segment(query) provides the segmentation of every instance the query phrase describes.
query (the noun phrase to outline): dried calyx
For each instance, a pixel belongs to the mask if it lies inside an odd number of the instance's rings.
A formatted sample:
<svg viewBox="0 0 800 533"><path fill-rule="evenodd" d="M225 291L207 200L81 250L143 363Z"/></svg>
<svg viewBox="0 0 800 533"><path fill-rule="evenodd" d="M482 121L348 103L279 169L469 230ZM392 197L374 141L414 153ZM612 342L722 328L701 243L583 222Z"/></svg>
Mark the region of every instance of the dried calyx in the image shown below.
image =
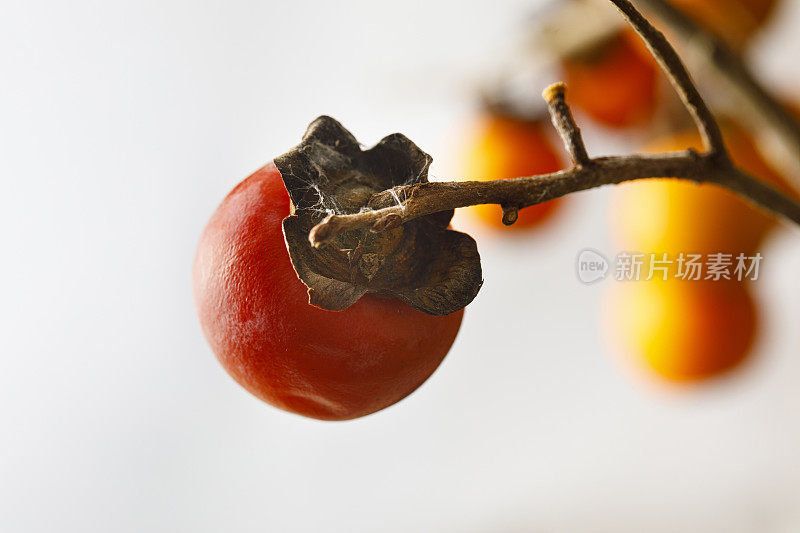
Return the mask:
<svg viewBox="0 0 800 533"><path fill-rule="evenodd" d="M274 160L292 201L291 215L283 220L283 229L292 264L298 276L308 288L309 303L327 310L344 310L367 293L397 298L414 308L432 315L445 315L460 310L474 299L482 283L480 259L475 242L469 235L448 229L454 211L435 213L380 232L368 229L344 232L335 236L327 245L317 248L310 244L309 231L328 215L355 213L387 205L378 205L387 195L372 196L399 186L425 183L432 158L402 134L390 134L369 150L362 150L357 140L338 121L322 115L311 123L300 145ZM405 199L389 194L398 204Z"/></svg>

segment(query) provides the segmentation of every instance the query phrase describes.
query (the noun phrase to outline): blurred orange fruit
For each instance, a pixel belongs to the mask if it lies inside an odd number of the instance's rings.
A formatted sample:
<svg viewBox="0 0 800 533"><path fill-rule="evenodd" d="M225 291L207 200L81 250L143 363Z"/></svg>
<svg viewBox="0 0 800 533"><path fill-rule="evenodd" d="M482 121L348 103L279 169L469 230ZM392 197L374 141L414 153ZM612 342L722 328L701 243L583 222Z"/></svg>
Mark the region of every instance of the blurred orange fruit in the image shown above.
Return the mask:
<svg viewBox="0 0 800 533"><path fill-rule="evenodd" d="M619 186L612 200L612 225L615 238L626 250L646 253L663 252L673 255L681 253L753 253L775 223L773 218L730 191L712 184L697 184L683 180L658 179L633 182ZM783 180L762 158L750 137L740 129L730 126L725 128L726 144L734 161L746 171L770 184L786 189ZM651 146L653 152L675 151L691 147L697 149L702 145L696 131L668 136Z"/></svg>
<svg viewBox="0 0 800 533"><path fill-rule="evenodd" d="M562 161L545 132L546 125L538 121L526 121L488 112L478 122L473 129L466 150L464 177L469 180L484 180L516 178L554 172L563 168ZM511 228L522 228L534 226L550 218L557 210L562 201L559 199L521 209L516 222ZM499 205L486 204L469 207L468 211L490 226L502 228L502 210Z"/></svg>
<svg viewBox="0 0 800 533"><path fill-rule="evenodd" d="M612 201L613 229L616 239L624 251L644 254L642 272L647 273L651 254L666 254L673 263L667 265L667 280L661 279L660 274L648 281L617 283L612 292L609 313L609 327L622 350L655 373L671 381L692 381L716 375L734 367L745 358L755 335L757 316L753 301L744 283L736 280L709 280L687 281L675 279L679 265L676 259L681 253L705 255L719 253L730 254L733 262L740 253L752 256L775 223L771 217L731 192L717 186L672 179L638 181L619 187ZM734 161L752 175L785 190L784 182L760 155L749 135L732 124L725 124L724 129L726 144ZM701 147L699 135L693 131L668 136L650 146L655 153Z"/></svg>
<svg viewBox="0 0 800 533"><path fill-rule="evenodd" d="M657 105L657 85L658 66L638 36L631 29L625 29L591 54L561 60L564 80L569 88L569 103L582 110L595 120L605 125L613 127L628 127L642 123L652 117Z"/></svg>
<svg viewBox="0 0 800 533"><path fill-rule="evenodd" d="M673 5L722 38L735 48L741 48L756 31L766 23L778 2L777 0L669 0Z"/></svg>
<svg viewBox="0 0 800 533"><path fill-rule="evenodd" d="M706 379L734 368L746 357L756 334L757 315L754 303L744 283L736 281L690 281L654 279L646 282L621 282L614 285L606 314L607 328L623 354L636 364L669 381L682 382Z"/></svg>

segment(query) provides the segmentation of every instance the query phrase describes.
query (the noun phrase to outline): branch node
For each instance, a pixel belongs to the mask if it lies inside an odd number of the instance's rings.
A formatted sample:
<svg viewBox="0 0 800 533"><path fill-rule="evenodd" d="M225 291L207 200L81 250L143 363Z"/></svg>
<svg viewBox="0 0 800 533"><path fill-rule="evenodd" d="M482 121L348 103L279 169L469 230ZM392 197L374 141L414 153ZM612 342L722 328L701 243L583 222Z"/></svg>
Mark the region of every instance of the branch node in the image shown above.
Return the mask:
<svg viewBox="0 0 800 533"><path fill-rule="evenodd" d="M502 218L502 223L507 226L513 225L517 221L518 217L518 209L516 206L502 205L502 209L503 213Z"/></svg>

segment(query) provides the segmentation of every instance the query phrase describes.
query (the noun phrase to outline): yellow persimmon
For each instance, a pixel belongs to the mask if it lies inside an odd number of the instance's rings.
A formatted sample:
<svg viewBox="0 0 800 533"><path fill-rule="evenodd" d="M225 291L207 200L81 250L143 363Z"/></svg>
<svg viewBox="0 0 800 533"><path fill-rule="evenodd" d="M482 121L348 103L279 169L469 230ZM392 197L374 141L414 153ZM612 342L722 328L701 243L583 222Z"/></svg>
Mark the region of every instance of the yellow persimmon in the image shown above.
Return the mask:
<svg viewBox="0 0 800 533"><path fill-rule="evenodd" d="M613 346L636 366L670 381L682 382L700 380L718 375L733 368L746 358L755 337L757 317L756 309L745 283L737 281L684 281L673 279L665 281L655 279L645 282L619 282L613 287L606 309L606 326L613 339Z"/></svg>
<svg viewBox="0 0 800 533"><path fill-rule="evenodd" d="M553 172L563 168L561 159L545 131L546 124L539 121L524 121L493 113L487 113L477 121L473 128L466 148L465 159L464 178L470 180L506 179ZM548 219L554 214L562 200L555 200L525 208L519 211L517 221L511 228L524 228L534 226ZM496 205L488 204L469 207L468 211L491 227L502 227L502 209Z"/></svg>
<svg viewBox="0 0 800 533"><path fill-rule="evenodd" d="M681 253L753 253L775 222L773 218L733 193L719 186L672 179L657 179L636 181L619 186L613 197L611 212L613 232L618 244L625 249L644 253L663 252L673 255ZM760 179L786 190L782 180L765 162L748 136L740 130L728 126L725 131L727 145L733 160L745 170ZM691 147L698 149L700 145L698 133L692 132L670 136L655 143L651 148L654 152L674 151Z"/></svg>

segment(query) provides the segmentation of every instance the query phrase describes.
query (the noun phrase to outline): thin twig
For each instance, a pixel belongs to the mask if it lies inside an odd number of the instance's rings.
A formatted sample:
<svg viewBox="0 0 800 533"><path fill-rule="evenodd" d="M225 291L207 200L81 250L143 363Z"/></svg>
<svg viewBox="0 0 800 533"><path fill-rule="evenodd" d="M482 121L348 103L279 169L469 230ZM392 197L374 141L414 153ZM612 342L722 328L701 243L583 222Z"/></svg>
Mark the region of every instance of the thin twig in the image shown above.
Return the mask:
<svg viewBox="0 0 800 533"><path fill-rule="evenodd" d="M318 247L340 232L368 228L378 231L399 225L419 217L442 211L479 204L516 205L521 208L555 199L568 194L601 186L635 180L668 176L692 181L721 184L769 210L780 213L800 225L800 205L773 188L745 174L733 166L719 166L719 159L689 151L664 154L603 157L593 159L591 167L575 167L550 174L512 179L488 181L435 182L403 187L407 199L398 205L389 191L374 196L372 202L376 206L388 206L361 213L329 216L310 231L309 240ZM392 220L391 226L383 227L387 220Z"/></svg>
<svg viewBox="0 0 800 533"><path fill-rule="evenodd" d="M611 0L645 41L674 86L703 136L706 152L699 154L692 150L654 155L637 155L589 158L582 139L565 99L563 83L544 93L555 122L575 163L571 168L550 174L504 180L426 183L399 187L374 195L370 201L371 210L354 214L329 216L309 231L311 245L320 246L340 232L370 228L374 231L382 231L429 214L477 204L500 204L504 211L503 222L509 224L514 222L518 209L551 200L571 193L605 185L640 179L668 177L715 184L728 188L766 209L782 215L800 225L800 204L737 168L727 154L720 129L674 50L661 33L650 25L627 0ZM397 198L403 199L398 206Z"/></svg>
<svg viewBox="0 0 800 533"><path fill-rule="evenodd" d="M558 130L567 150L576 166L584 166L592 162L588 154L579 128L576 124L566 101L566 84L559 82L550 86L543 91L542 96L548 105L554 127Z"/></svg>
<svg viewBox="0 0 800 533"><path fill-rule="evenodd" d="M694 52L688 56L696 61L696 68L712 73L716 79L728 88L728 92L734 97L736 113L742 116L746 123L759 125L773 133L780 146L781 155L790 159L795 169L800 168L800 122L787 111L754 76L738 53L733 50L721 39L712 32L706 29L664 0L638 0L639 4L656 16ZM795 185L800 186L800 181L794 180Z"/></svg>
<svg viewBox="0 0 800 533"><path fill-rule="evenodd" d="M644 41L648 48L663 70L693 119L700 133L705 150L712 154L725 154L724 142L721 130L716 120L698 91L682 61L675 50L662 33L658 30L627 0L610 0L622 13L629 23Z"/></svg>

